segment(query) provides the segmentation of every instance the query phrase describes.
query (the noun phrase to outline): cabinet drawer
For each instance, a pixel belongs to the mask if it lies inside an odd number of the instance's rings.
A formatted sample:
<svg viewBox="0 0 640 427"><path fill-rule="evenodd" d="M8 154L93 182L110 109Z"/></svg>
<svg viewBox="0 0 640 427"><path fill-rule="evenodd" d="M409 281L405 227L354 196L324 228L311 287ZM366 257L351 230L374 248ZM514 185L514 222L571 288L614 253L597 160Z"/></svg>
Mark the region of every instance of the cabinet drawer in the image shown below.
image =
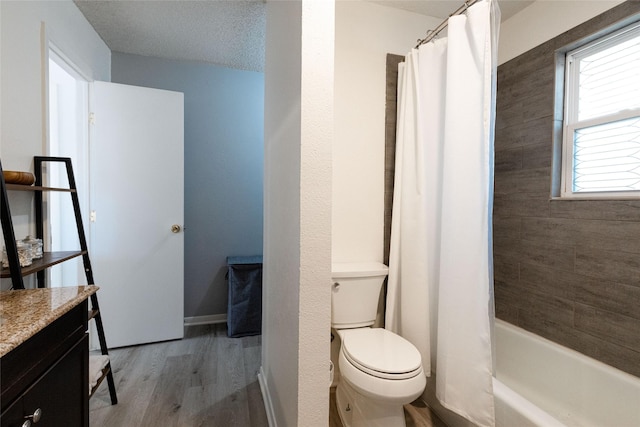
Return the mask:
<svg viewBox="0 0 640 427"><path fill-rule="evenodd" d="M39 410L41 415L37 427L84 427L89 425L88 402L88 335L85 335L69 350L17 399L0 417L0 425L8 427L21 427L27 417Z"/></svg>
<svg viewBox="0 0 640 427"><path fill-rule="evenodd" d="M2 387L0 398L2 405L2 412L35 381L54 365L57 361L81 340L85 336L87 329L87 322L88 304L85 300L32 337L4 356L0 361L0 380Z"/></svg>

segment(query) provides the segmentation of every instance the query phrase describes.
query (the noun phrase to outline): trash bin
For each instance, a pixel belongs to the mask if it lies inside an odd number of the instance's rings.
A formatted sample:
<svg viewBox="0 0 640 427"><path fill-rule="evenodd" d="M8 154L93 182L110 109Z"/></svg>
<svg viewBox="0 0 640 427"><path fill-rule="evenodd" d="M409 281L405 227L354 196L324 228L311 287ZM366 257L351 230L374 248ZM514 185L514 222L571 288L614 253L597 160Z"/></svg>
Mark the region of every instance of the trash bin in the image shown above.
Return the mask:
<svg viewBox="0 0 640 427"><path fill-rule="evenodd" d="M228 274L228 299L227 322L229 337L240 337L261 334L262 302L262 256L233 256L227 258Z"/></svg>

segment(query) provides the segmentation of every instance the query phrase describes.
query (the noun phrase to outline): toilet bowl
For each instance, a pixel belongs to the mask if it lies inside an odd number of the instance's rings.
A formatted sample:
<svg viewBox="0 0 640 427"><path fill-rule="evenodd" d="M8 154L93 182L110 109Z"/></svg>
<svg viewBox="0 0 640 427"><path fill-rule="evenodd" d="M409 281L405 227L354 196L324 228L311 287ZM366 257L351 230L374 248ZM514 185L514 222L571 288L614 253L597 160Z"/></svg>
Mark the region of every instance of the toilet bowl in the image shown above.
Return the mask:
<svg viewBox="0 0 640 427"><path fill-rule="evenodd" d="M405 427L403 405L411 402L421 395L426 385L426 379L422 366L420 353L413 344L395 333L379 328L372 328L377 313L377 297L387 273L387 267L379 263L333 264L332 325L340 340L338 358L339 377L336 390L336 405L344 427Z"/></svg>

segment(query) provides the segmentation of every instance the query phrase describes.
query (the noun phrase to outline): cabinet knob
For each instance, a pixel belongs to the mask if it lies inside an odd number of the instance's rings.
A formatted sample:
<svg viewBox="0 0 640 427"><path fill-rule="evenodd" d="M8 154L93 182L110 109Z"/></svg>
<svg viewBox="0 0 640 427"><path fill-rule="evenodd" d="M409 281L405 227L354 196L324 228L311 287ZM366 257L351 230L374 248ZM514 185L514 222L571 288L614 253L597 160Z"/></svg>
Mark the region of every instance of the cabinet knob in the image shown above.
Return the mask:
<svg viewBox="0 0 640 427"><path fill-rule="evenodd" d="M171 231L174 233L179 233L181 230L181 226L176 224L175 224L171 226Z"/></svg>
<svg viewBox="0 0 640 427"><path fill-rule="evenodd" d="M32 415L26 416L25 417L26 421L23 423L22 427L30 427L32 422L34 424L39 422L41 418L42 414L42 410L39 408L37 408Z"/></svg>

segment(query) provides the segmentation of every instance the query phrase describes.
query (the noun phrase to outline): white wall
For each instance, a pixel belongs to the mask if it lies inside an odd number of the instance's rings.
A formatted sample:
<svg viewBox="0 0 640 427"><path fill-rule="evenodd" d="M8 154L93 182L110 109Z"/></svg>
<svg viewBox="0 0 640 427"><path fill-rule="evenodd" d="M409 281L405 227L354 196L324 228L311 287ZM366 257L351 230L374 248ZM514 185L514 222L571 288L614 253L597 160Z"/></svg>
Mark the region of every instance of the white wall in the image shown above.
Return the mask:
<svg viewBox="0 0 640 427"><path fill-rule="evenodd" d="M333 148L333 212L332 255L334 261L382 261L383 256L385 120L386 56L390 53L405 55L416 45L417 39L424 37L427 30L438 25L442 20L361 1L342 0L336 2L335 109L335 134Z"/></svg>
<svg viewBox="0 0 640 427"><path fill-rule="evenodd" d="M110 70L111 52L73 3L69 1L0 1L0 154L3 169L33 171L33 155L46 155L46 89L44 81L49 41L55 44L80 70L89 79L110 81ZM28 234L34 234L32 216L32 195L28 193L13 193L9 195L16 236L20 238ZM2 289L8 287L8 280L2 280Z"/></svg>
<svg viewBox="0 0 640 427"><path fill-rule="evenodd" d="M1 98L2 110L0 135L2 161L4 169L25 170L32 170L32 159L34 155L43 155L45 144L43 125L45 115L43 77L43 55L49 47L41 42L42 25L47 37L60 48L60 50L74 62L88 78L99 80L110 80L110 51L72 1L0 1L1 15L0 49L1 75Z"/></svg>
<svg viewBox="0 0 640 427"><path fill-rule="evenodd" d="M334 8L333 1L296 0L267 2L267 27L265 77L265 131L263 321L261 382L271 424L282 426L326 426L328 422L329 380L331 221L331 145L333 133L333 38Z"/></svg>
<svg viewBox="0 0 640 427"><path fill-rule="evenodd" d="M501 64L543 43L623 2L622 0L591 1L543 1L539 0L502 23L500 31L498 63Z"/></svg>

